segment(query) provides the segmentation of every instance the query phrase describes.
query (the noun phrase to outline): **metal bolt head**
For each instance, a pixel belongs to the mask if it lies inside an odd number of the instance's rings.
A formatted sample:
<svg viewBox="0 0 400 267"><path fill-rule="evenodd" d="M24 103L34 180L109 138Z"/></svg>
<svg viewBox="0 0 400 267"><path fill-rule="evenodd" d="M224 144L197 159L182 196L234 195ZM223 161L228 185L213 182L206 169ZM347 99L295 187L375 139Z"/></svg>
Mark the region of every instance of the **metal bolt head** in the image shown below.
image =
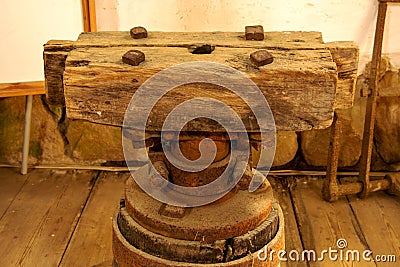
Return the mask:
<svg viewBox="0 0 400 267"><path fill-rule="evenodd" d="M130 34L133 39L138 39L147 38L147 31L144 27L138 26L140 27L135 27L130 30Z"/></svg>
<svg viewBox="0 0 400 267"><path fill-rule="evenodd" d="M122 57L122 62L133 66L137 66L142 62L145 60L145 54L142 52L138 50L129 50L129 51L125 53Z"/></svg>
<svg viewBox="0 0 400 267"><path fill-rule="evenodd" d="M215 50L215 46L209 45L210 44L206 44L202 45L194 45L189 48L189 51L193 54L210 54Z"/></svg>
<svg viewBox="0 0 400 267"><path fill-rule="evenodd" d="M245 29L245 36L246 40L255 40L260 41L264 40L264 33L263 26L261 25L256 25L254 26L246 26Z"/></svg>
<svg viewBox="0 0 400 267"><path fill-rule="evenodd" d="M265 65L270 64L274 61L273 55L269 52L266 50L258 50L258 51L251 53L250 56L251 61L258 67Z"/></svg>

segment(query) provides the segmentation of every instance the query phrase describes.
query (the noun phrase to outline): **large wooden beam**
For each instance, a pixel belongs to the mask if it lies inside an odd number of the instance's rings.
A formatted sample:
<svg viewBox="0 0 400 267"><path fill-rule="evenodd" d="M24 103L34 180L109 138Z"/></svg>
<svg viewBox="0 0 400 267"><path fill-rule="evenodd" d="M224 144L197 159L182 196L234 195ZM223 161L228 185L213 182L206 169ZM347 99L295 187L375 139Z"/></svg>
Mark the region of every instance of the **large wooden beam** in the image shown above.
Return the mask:
<svg viewBox="0 0 400 267"><path fill-rule="evenodd" d="M68 54L73 48L73 41L51 40L44 46L44 51L43 55L44 61L44 70L46 85L46 97L49 104L59 106L64 106L65 102L64 96L63 75L64 77L65 62Z"/></svg>
<svg viewBox="0 0 400 267"><path fill-rule="evenodd" d="M299 131L324 128L331 124L333 109L350 107L353 101L355 80L357 76L358 48L350 42L323 43L321 34L317 32L276 32L266 33L265 41L246 41L242 33L223 32L209 33L181 33L149 32L148 38L133 40L127 32L98 32L81 34L77 41L72 43L70 51L61 51L66 59L65 72L60 60L58 70L63 79L64 84L60 91L55 85L50 91L57 91L61 99L64 89L68 118L83 119L94 122L121 126L126 108L135 90L147 79L159 71L183 62L198 61L210 61L225 64L240 70L258 85L268 101L274 114L278 130L286 130ZM197 85L191 87L181 88L185 94L176 94L184 97L177 97L173 94L165 96L169 103L154 112L154 130L159 128L162 119L168 110L194 92L219 99L229 101L242 118L249 117L249 109L227 92L223 90L211 87L200 90ZM270 65L257 68L249 60L250 53L259 49L268 49L276 60ZM121 56L130 49L137 49L146 53L146 61L135 67L122 63ZM197 55L191 54L189 50L205 44L216 47L212 54ZM45 45L45 54L52 49L47 49ZM46 80L55 78L49 75Z"/></svg>
<svg viewBox="0 0 400 267"><path fill-rule="evenodd" d="M358 65L359 51L358 47L355 43L351 42L330 42L325 45L330 51L335 62L337 66L338 72L338 81L335 99L334 108L337 109L344 109L352 107L354 98L354 93L357 77Z"/></svg>
<svg viewBox="0 0 400 267"><path fill-rule="evenodd" d="M134 46L141 47L145 46L156 47L184 47L188 48L204 44L218 47L237 48L269 49L280 50L296 49L299 50L308 50L327 49L322 40L322 34L319 32L304 32L298 31L276 32L266 32L264 41L250 41L245 39L244 33L236 32L148 32L148 37L141 39L132 39L129 32L121 31L101 31L90 33L82 33L74 44L75 48L96 47L130 47Z"/></svg>

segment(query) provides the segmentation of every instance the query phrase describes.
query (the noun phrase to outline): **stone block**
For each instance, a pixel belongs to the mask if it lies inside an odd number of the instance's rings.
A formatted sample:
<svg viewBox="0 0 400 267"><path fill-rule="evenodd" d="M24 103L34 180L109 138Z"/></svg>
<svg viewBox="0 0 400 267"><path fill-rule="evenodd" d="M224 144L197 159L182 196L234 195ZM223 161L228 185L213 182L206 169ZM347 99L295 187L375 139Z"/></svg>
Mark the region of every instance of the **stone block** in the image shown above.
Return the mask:
<svg viewBox="0 0 400 267"><path fill-rule="evenodd" d="M122 131L120 127L111 126L93 123L81 120L71 120L68 122L67 137L73 158L77 160L95 163L101 163L107 161L123 161L124 157L122 147Z"/></svg>
<svg viewBox="0 0 400 267"><path fill-rule="evenodd" d="M311 166L326 166L327 164L328 153L330 134L330 128L322 130L314 130L303 132L301 134L301 152L307 164ZM342 118L341 119L342 127L341 136L339 142L340 151L339 154L339 167L347 167L356 165L359 160L361 153L361 137L354 128L352 121Z"/></svg>
<svg viewBox="0 0 400 267"><path fill-rule="evenodd" d="M281 132L277 132L276 147L275 155L273 163L273 167L281 166L286 164L293 160L297 152L298 148L297 133L290 131L283 131ZM253 162L260 162L260 165L258 167L262 168L263 167L267 167L262 165L262 162L267 161L262 159L260 160L260 156L260 152L259 152L252 148ZM267 154L264 156L268 157L271 156Z"/></svg>
<svg viewBox="0 0 400 267"><path fill-rule="evenodd" d="M29 164L51 164L55 163L59 164L70 163L71 159L64 153L65 149L64 142L62 135L58 129L58 120L43 103L40 96L34 96L33 100L30 141L29 154ZM25 97L12 97L8 98L0 99L0 161L12 164L19 164L22 156L22 143L24 127L25 109Z"/></svg>
<svg viewBox="0 0 400 267"><path fill-rule="evenodd" d="M339 167L346 167L355 166L359 161L361 154L362 137L366 104L366 98L361 98L360 93L361 89L365 86L365 78L361 75L357 80L357 82L354 103L353 107L348 109L338 110L336 111L340 121L341 121L341 128L339 144L340 148L339 157ZM331 127L323 130L316 130L306 131L301 133L301 153L306 163L311 166L326 166L327 162L330 136Z"/></svg>
<svg viewBox="0 0 400 267"><path fill-rule="evenodd" d="M384 56L380 62L378 90L379 97L377 101L376 119L375 124L374 137L374 141L378 155L387 164L392 164L395 169L398 169L397 165L400 163L400 70L392 66L388 57ZM361 86L364 92L368 91L368 86L367 82L370 75L370 62L366 67L364 74L360 76L360 79L365 79Z"/></svg>
<svg viewBox="0 0 400 267"><path fill-rule="evenodd" d="M400 97L381 97L377 103L377 113L375 129L374 134L374 139L377 151L381 157L386 163L391 164L395 163L400 162Z"/></svg>

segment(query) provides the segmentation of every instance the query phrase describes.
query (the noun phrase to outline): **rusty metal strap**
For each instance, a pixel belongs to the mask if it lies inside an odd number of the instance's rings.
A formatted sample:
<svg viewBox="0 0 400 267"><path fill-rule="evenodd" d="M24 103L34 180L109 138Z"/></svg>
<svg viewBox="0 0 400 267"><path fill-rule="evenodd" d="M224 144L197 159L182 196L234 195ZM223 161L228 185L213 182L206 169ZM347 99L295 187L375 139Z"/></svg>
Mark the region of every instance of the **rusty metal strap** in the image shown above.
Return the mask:
<svg viewBox="0 0 400 267"><path fill-rule="evenodd" d="M370 188L370 170L371 158L373 147L373 142L374 124L376 116L376 104L378 92L378 71L381 58L383 38L387 7L387 2L379 2L378 13L375 32L375 36L371 68L371 77L370 81L371 95L368 97L366 110L362 146L362 150L359 181L363 183L363 190L359 196L364 198L368 195Z"/></svg>

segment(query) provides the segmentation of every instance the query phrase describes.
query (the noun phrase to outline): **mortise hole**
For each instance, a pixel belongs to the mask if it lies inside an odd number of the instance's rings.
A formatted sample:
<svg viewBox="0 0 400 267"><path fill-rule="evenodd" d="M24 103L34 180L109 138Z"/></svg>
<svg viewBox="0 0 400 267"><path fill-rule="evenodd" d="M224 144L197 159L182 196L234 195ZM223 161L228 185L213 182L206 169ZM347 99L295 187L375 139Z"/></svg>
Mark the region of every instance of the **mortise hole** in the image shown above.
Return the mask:
<svg viewBox="0 0 400 267"><path fill-rule="evenodd" d="M215 47L207 44L203 45L197 46L193 46L188 49L190 50L192 54L210 54L214 51Z"/></svg>
<svg viewBox="0 0 400 267"><path fill-rule="evenodd" d="M86 60L73 60L75 61L70 61L70 63L69 64L74 67L78 67L85 66L89 65L90 61Z"/></svg>

